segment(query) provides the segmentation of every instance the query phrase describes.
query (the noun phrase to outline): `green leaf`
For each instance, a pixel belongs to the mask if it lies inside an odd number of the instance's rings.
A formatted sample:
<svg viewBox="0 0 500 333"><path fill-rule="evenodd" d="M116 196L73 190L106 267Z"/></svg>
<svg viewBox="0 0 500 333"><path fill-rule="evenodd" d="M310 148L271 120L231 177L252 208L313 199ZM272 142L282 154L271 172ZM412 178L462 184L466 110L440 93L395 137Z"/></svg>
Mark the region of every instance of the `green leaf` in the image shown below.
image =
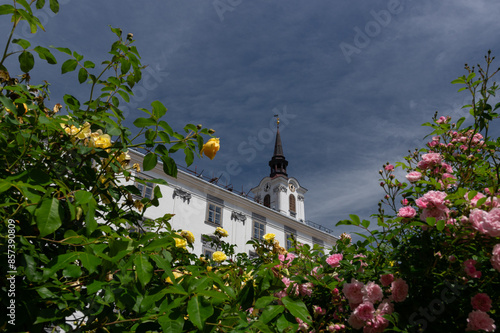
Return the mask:
<svg viewBox="0 0 500 333"><path fill-rule="evenodd" d="M8 111L13 112L15 112L16 108L16 107L12 100L3 95L0 95L0 101Z"/></svg>
<svg viewBox="0 0 500 333"><path fill-rule="evenodd" d="M45 0L37 0L36 4L36 8L38 9L42 9L43 8L45 4Z"/></svg>
<svg viewBox="0 0 500 333"><path fill-rule="evenodd" d="M312 323L312 319L306 306L301 300L295 300L291 298L287 296L281 299L281 301L290 312L294 316L299 318L310 325Z"/></svg>
<svg viewBox="0 0 500 333"><path fill-rule="evenodd" d="M161 325L163 332L180 333L184 332L183 331L183 321L175 320L170 319L168 316L165 315L158 318L158 323Z"/></svg>
<svg viewBox="0 0 500 333"><path fill-rule="evenodd" d="M193 163L194 159L194 154L192 150L187 147L184 149L185 155L185 161L187 165L188 166L189 166Z"/></svg>
<svg viewBox="0 0 500 333"><path fill-rule="evenodd" d="M26 73L30 71L34 66L34 58L33 54L27 51L23 51L19 56L20 67L22 71Z"/></svg>
<svg viewBox="0 0 500 333"><path fill-rule="evenodd" d="M89 203L93 196L94 195L90 192L82 190L79 190L74 193L75 200L75 204L78 205L86 204Z"/></svg>
<svg viewBox="0 0 500 333"><path fill-rule="evenodd" d="M53 274L69 265L79 259L79 254L76 252L71 252L64 254L60 255L56 258L55 258L51 261L46 269L44 269L44 277L47 278L51 277Z"/></svg>
<svg viewBox="0 0 500 333"><path fill-rule="evenodd" d="M12 42L13 43L20 45L23 49L26 49L31 46L31 43L29 41L22 39L13 39Z"/></svg>
<svg viewBox="0 0 500 333"><path fill-rule="evenodd" d="M153 274L153 267L149 261L149 257L143 254L138 254L134 259L134 263L136 267L136 273L139 280L139 281L144 288L146 285L150 280Z"/></svg>
<svg viewBox="0 0 500 333"><path fill-rule="evenodd" d="M62 217L64 216L64 212L63 208L60 204L59 200L55 198L44 198L39 207L35 211L35 217L38 228L40 232L40 237L43 237L56 231L62 224Z"/></svg>
<svg viewBox="0 0 500 333"><path fill-rule="evenodd" d="M87 68L95 68L95 64L93 62L89 61L85 61L84 63L84 67Z"/></svg>
<svg viewBox="0 0 500 333"><path fill-rule="evenodd" d="M370 224L370 221L366 220L363 220L361 223L362 226L366 228L368 228Z"/></svg>
<svg viewBox="0 0 500 333"><path fill-rule="evenodd" d="M80 84L85 82L86 81L88 77L88 73L85 68L80 68L78 74L78 80Z"/></svg>
<svg viewBox="0 0 500 333"><path fill-rule="evenodd" d="M139 117L133 123L136 127L140 127L141 128L150 126L154 126L156 125L156 121L155 120L151 118L147 118Z"/></svg>
<svg viewBox="0 0 500 333"><path fill-rule="evenodd" d="M436 220L435 217L428 217L427 216L426 221L429 226L434 226L436 224Z"/></svg>
<svg viewBox="0 0 500 333"><path fill-rule="evenodd" d="M130 97L128 93L122 90L118 90L117 93L122 97L124 101L128 103L129 101L130 103Z"/></svg>
<svg viewBox="0 0 500 333"><path fill-rule="evenodd" d="M95 256L95 255L88 253L83 253L83 252L79 254L79 258L82 264L82 266L88 270L90 274L91 274L97 271L98 267L101 263L102 259Z"/></svg>
<svg viewBox="0 0 500 333"><path fill-rule="evenodd" d="M255 292L254 289L253 280L249 280L245 285L238 296L237 301L241 306L243 310L245 310L253 306L254 300L254 296Z"/></svg>
<svg viewBox="0 0 500 333"><path fill-rule="evenodd" d="M176 178L177 176L177 167L175 161L169 156L165 156L165 155L161 157L161 159L163 163L163 169L166 174L172 177Z"/></svg>
<svg viewBox="0 0 500 333"><path fill-rule="evenodd" d="M158 101L155 101L151 103L153 116L157 119L159 119L166 114L167 110L167 109L162 103Z"/></svg>
<svg viewBox="0 0 500 333"><path fill-rule="evenodd" d="M11 5L1 5L0 8L0 15L6 15L11 14L15 12L15 8Z"/></svg>
<svg viewBox="0 0 500 333"><path fill-rule="evenodd" d="M78 64L78 62L74 59L67 59L63 64L61 68L62 74L75 70Z"/></svg>
<svg viewBox="0 0 500 333"><path fill-rule="evenodd" d="M143 163L143 167L144 171L148 171L153 169L156 166L157 162L157 157L155 153L149 152L144 158Z"/></svg>
<svg viewBox="0 0 500 333"><path fill-rule="evenodd" d="M65 53L71 56L72 54L71 50L67 48L61 47L56 47L54 48L61 52Z"/></svg>
<svg viewBox="0 0 500 333"><path fill-rule="evenodd" d="M281 305L269 305L264 309L262 314L259 319L261 321L265 324L266 324L284 311L285 307Z"/></svg>
<svg viewBox="0 0 500 333"><path fill-rule="evenodd" d="M48 49L40 46L36 46L34 49L38 54L40 58L40 59L45 60L50 64L57 64L57 60L56 59Z"/></svg>
<svg viewBox="0 0 500 333"><path fill-rule="evenodd" d="M189 315L189 319L198 329L202 330L206 321L214 312L212 305L202 297L198 296L194 296L188 301L187 311Z"/></svg>
<svg viewBox="0 0 500 333"><path fill-rule="evenodd" d="M465 81L465 77L461 77L459 78L452 81L451 80L451 84L463 84L467 83Z"/></svg>
<svg viewBox="0 0 500 333"><path fill-rule="evenodd" d="M438 220L436 226L437 230L442 231L445 227L445 221L443 220Z"/></svg>
<svg viewBox="0 0 500 333"><path fill-rule="evenodd" d="M359 226L360 222L360 219L357 215L351 214L349 215L354 225L355 225Z"/></svg>
<svg viewBox="0 0 500 333"><path fill-rule="evenodd" d="M58 0L51 0L49 1L50 5L50 9L51 9L53 13L58 13L59 11L59 5Z"/></svg>

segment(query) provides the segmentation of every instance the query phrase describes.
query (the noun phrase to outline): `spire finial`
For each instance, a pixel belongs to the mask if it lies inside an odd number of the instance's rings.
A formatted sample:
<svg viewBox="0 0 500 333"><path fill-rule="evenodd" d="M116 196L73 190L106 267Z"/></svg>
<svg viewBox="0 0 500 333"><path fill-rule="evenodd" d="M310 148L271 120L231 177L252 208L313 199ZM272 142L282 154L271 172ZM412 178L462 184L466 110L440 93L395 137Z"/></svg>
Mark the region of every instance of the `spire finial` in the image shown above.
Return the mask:
<svg viewBox="0 0 500 333"><path fill-rule="evenodd" d="M280 115L276 114L273 116L277 118L277 127L279 130L280 119L279 121L279 116Z"/></svg>

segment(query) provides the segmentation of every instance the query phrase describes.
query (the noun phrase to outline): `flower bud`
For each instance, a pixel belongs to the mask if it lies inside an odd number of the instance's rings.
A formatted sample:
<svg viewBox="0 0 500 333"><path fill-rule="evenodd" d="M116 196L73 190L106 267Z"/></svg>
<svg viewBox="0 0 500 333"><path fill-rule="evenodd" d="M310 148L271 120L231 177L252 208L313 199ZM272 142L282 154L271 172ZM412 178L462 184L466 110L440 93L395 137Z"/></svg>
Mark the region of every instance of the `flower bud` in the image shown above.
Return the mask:
<svg viewBox="0 0 500 333"><path fill-rule="evenodd" d="M215 130L211 129L209 129L208 132L210 134L214 134L215 132Z"/></svg>
<svg viewBox="0 0 500 333"><path fill-rule="evenodd" d="M133 34L132 33L128 33L127 36L127 40L129 40L129 41L133 39Z"/></svg>
<svg viewBox="0 0 500 333"><path fill-rule="evenodd" d="M203 126L201 125L203 124L200 124L196 125L196 128L199 130L201 130Z"/></svg>

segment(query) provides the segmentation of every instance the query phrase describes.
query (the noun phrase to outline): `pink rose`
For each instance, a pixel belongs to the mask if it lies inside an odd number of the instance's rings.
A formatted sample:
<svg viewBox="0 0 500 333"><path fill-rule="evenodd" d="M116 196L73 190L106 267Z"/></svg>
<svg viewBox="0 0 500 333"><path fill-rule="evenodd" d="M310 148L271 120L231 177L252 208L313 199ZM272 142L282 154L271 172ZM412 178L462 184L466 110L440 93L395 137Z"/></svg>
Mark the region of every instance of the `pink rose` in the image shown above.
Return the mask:
<svg viewBox="0 0 500 333"><path fill-rule="evenodd" d="M343 259L343 255L341 254L332 254L326 259L326 263L330 265L332 267L337 267L340 265L340 261Z"/></svg>
<svg viewBox="0 0 500 333"><path fill-rule="evenodd" d="M482 274L481 272L476 270L475 265L476 265L476 261L472 259L471 259L464 261L464 269L466 273L469 277L476 278L480 278Z"/></svg>
<svg viewBox="0 0 500 333"><path fill-rule="evenodd" d="M421 179L422 175L421 173L417 171L414 171L407 174L406 177L409 182L413 183Z"/></svg>
<svg viewBox="0 0 500 333"><path fill-rule="evenodd" d="M348 323L355 329L360 329L364 327L365 321L360 318L354 313L352 313L348 319Z"/></svg>
<svg viewBox="0 0 500 333"><path fill-rule="evenodd" d="M393 274L384 274L386 275L381 275L380 280L381 284L386 287L390 285L394 280L394 278Z"/></svg>
<svg viewBox="0 0 500 333"><path fill-rule="evenodd" d="M489 235L491 237L499 237L500 235L500 208L493 208L487 215L484 223L483 226L485 234Z"/></svg>
<svg viewBox="0 0 500 333"><path fill-rule="evenodd" d="M363 302L357 307L356 308L353 313L355 315L362 320L365 321L372 319L375 311L373 304L370 302Z"/></svg>
<svg viewBox="0 0 500 333"><path fill-rule="evenodd" d="M342 291L350 303L354 304L358 304L362 303L363 299L362 289L364 285L363 283L356 280L356 279L352 278L350 283L345 283Z"/></svg>
<svg viewBox="0 0 500 333"><path fill-rule="evenodd" d="M403 302L406 298L408 294L408 285L403 279L399 278L392 282L391 287L392 294L391 295L391 299L395 302Z"/></svg>
<svg viewBox="0 0 500 333"><path fill-rule="evenodd" d="M420 198L416 200L416 203L418 207L422 209L429 208L435 208L446 211L449 209L445 206L446 202L445 199L447 195L445 192L439 191L429 191Z"/></svg>
<svg viewBox="0 0 500 333"><path fill-rule="evenodd" d="M472 199L469 199L469 192L467 192L464 197L467 201L471 201L470 202L473 207L475 207L477 206L477 202L481 199L485 197L485 195L481 193L480 192L475 195Z"/></svg>
<svg viewBox="0 0 500 333"><path fill-rule="evenodd" d="M389 324L388 320L381 315L376 315L374 318L368 321L363 329L363 333L382 333L387 328Z"/></svg>
<svg viewBox="0 0 500 333"><path fill-rule="evenodd" d="M468 322L467 326L466 331L476 331L483 330L487 332L494 332L496 328L496 325L494 325L494 321L486 312L475 310L471 312L470 311L467 321Z"/></svg>
<svg viewBox="0 0 500 333"><path fill-rule="evenodd" d="M307 283L301 284L299 287L299 291L301 296L311 296L313 291L313 284L309 282Z"/></svg>
<svg viewBox="0 0 500 333"><path fill-rule="evenodd" d="M442 161L442 156L438 153L430 153L422 155L422 160L416 165L421 169L426 169L431 168L438 165L441 165Z"/></svg>
<svg viewBox="0 0 500 333"><path fill-rule="evenodd" d="M436 123L440 124L447 123L447 118L443 116L440 117L440 118L436 120Z"/></svg>
<svg viewBox="0 0 500 333"><path fill-rule="evenodd" d="M383 292L380 286L375 283L371 281L372 282L369 282L362 288L363 300L365 302L375 303L380 302L383 298Z"/></svg>
<svg viewBox="0 0 500 333"><path fill-rule="evenodd" d="M389 164L384 167L386 171L390 171L394 170L394 166L391 164Z"/></svg>
<svg viewBox="0 0 500 333"><path fill-rule="evenodd" d="M397 215L399 217L408 218L412 218L416 216L416 211L413 207L407 206L400 208Z"/></svg>
<svg viewBox="0 0 500 333"><path fill-rule="evenodd" d="M492 265L496 270L500 272L500 244L496 244L493 249L492 251L492 255L490 259L490 261Z"/></svg>
<svg viewBox="0 0 500 333"><path fill-rule="evenodd" d="M482 311L486 312L490 311L492 305L492 301L489 296L485 293L479 293L472 297L471 300L471 304L473 308L473 309Z"/></svg>
<svg viewBox="0 0 500 333"><path fill-rule="evenodd" d="M394 310L394 306L390 300L388 299L384 299L379 305L377 309L378 312L383 315L384 314L392 314L392 313Z"/></svg>

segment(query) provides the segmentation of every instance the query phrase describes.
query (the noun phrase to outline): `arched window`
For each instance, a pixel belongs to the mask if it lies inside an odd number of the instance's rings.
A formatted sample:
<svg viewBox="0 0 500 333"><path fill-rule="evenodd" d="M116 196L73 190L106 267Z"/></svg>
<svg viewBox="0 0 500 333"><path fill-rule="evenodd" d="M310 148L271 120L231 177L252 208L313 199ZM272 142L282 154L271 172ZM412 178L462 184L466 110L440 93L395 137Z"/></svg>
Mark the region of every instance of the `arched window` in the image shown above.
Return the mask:
<svg viewBox="0 0 500 333"><path fill-rule="evenodd" d="M270 202L271 204L270 196L268 193L264 198L264 206L270 208Z"/></svg>
<svg viewBox="0 0 500 333"><path fill-rule="evenodd" d="M294 212L295 214L296 210L296 205L295 196L292 194L290 194L289 197L289 208L290 212Z"/></svg>

